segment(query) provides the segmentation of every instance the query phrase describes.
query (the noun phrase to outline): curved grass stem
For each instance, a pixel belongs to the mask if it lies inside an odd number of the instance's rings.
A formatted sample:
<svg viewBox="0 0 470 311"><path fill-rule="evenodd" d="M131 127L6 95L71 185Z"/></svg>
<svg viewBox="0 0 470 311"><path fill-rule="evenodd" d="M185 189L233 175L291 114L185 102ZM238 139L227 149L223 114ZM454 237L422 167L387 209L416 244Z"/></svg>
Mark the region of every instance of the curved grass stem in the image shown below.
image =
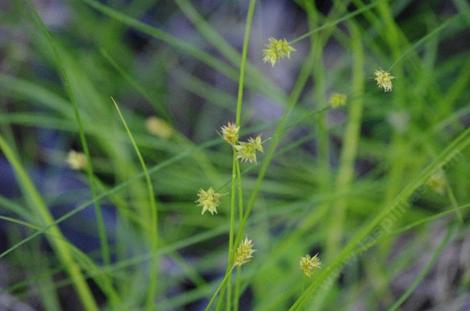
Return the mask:
<svg viewBox="0 0 470 311"><path fill-rule="evenodd" d="M117 103L113 98L111 98L122 123L126 131L138 158L145 176L150 205L150 216L147 230L149 237L152 259L150 264L149 283L146 301L146 309L150 311L154 309L154 302L157 285L158 263L157 248L158 250L158 213L154 190L152 184L149 172L137 144Z"/></svg>

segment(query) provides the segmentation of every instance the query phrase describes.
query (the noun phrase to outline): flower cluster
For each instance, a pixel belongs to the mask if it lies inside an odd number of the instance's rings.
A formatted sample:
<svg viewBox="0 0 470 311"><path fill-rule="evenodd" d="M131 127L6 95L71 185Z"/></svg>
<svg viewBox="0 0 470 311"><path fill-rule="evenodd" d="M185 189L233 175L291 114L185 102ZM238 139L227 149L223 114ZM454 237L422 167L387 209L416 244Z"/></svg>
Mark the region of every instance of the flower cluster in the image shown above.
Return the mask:
<svg viewBox="0 0 470 311"><path fill-rule="evenodd" d="M257 152L264 152L264 148L263 150L261 135L260 137L259 135L254 138L250 137L247 142L241 142L237 145L235 147L237 154L237 158L242 162L255 163L257 162L257 158L256 156Z"/></svg>
<svg viewBox="0 0 470 311"><path fill-rule="evenodd" d="M74 151L75 150L71 150L68 154L66 161L70 168L74 170L80 170L86 167L87 161L85 156L83 153Z"/></svg>
<svg viewBox="0 0 470 311"><path fill-rule="evenodd" d="M202 207L201 215L202 215L207 211L209 211L212 215L217 213L217 207L219 207L221 194L216 192L215 191L212 187L211 187L206 190L200 189L197 195L198 197L199 198L195 202L199 205L198 206Z"/></svg>
<svg viewBox="0 0 470 311"><path fill-rule="evenodd" d="M246 238L245 239L245 240L241 242L237 249L236 250L234 258L234 265L239 267L244 264L250 261L254 252L253 245L253 241Z"/></svg>
<svg viewBox="0 0 470 311"><path fill-rule="evenodd" d="M173 134L173 128L165 121L159 118L152 116L154 117L150 117L145 121L145 125L148 132L153 135L166 139L170 138Z"/></svg>
<svg viewBox="0 0 470 311"><path fill-rule="evenodd" d="M225 125L221 127L221 131L223 139L231 145L233 146L238 143L239 133L239 128L236 124L229 122Z"/></svg>
<svg viewBox="0 0 470 311"><path fill-rule="evenodd" d="M237 158L239 160L242 162L255 163L257 162L257 152L264 152L262 139L260 135L255 137L251 137L246 141L239 142L239 126L233 123L229 122L226 125L222 126L220 130L223 138L226 142L233 146L236 152Z"/></svg>
<svg viewBox="0 0 470 311"><path fill-rule="evenodd" d="M337 108L346 105L347 97L347 95L342 93L338 93L336 92L332 94L329 99L329 103L332 108Z"/></svg>
<svg viewBox="0 0 470 311"><path fill-rule="evenodd" d="M317 269L321 267L321 263L320 259L317 254L312 257L309 255L302 256L299 263L300 267L300 268L307 277L311 277L315 269Z"/></svg>
<svg viewBox="0 0 470 311"><path fill-rule="evenodd" d="M268 62L273 66L275 65L277 61L285 57L290 58L290 54L297 50L292 47L286 39L277 39L270 37L268 43L263 51L263 60L265 63Z"/></svg>
<svg viewBox="0 0 470 311"><path fill-rule="evenodd" d="M375 76L375 80L377 83L377 87L382 88L385 92L389 92L392 91L392 81L395 77L390 74L390 73L385 71L381 69L377 69L374 74Z"/></svg>

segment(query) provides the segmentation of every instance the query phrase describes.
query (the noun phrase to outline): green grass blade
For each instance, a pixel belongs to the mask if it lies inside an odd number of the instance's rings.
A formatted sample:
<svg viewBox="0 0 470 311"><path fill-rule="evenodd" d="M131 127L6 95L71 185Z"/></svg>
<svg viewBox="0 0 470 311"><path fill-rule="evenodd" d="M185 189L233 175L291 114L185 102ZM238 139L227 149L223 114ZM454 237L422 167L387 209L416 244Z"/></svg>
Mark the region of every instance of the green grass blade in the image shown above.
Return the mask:
<svg viewBox="0 0 470 311"><path fill-rule="evenodd" d="M98 310L98 307L92 294L88 286L85 281L81 271L68 249L68 242L66 242L58 226L54 224L54 220L43 200L38 192L24 169L8 145L4 140L2 136L0 136L0 148L14 169L19 183L22 187L25 194L29 198L31 203L35 208L38 217L45 226L50 226L49 230L50 234L46 233L50 242L66 269L71 278L83 305L84 309L91 311ZM56 236L61 238L60 240L56 240L50 237Z"/></svg>
<svg viewBox="0 0 470 311"><path fill-rule="evenodd" d="M150 266L149 283L146 304L146 309L150 311L154 309L154 302L157 284L158 258L157 254L158 242L159 239L158 234L158 215L157 204L155 199L155 195L150 175L144 160L134 138L132 133L129 128L125 119L121 112L117 102L111 97L113 103L135 151L137 155L145 176L150 205L150 216L147 230L148 230L150 244L152 256L152 260Z"/></svg>

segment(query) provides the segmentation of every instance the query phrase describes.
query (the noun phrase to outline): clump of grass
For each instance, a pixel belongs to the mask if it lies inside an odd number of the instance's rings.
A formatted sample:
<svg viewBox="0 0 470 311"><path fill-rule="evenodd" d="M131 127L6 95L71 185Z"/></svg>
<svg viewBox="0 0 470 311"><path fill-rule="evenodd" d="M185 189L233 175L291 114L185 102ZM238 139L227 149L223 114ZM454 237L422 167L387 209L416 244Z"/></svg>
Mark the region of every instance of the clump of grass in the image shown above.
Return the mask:
<svg viewBox="0 0 470 311"><path fill-rule="evenodd" d="M298 12L304 12L305 20L298 20L294 32L259 27L266 9L255 0L224 6L225 10L235 5L245 16L241 51L225 37L237 38L232 29L213 26L228 23L233 19L218 20L219 8L207 10L186 0L177 0L168 17L159 16L157 28L141 21L156 4L144 1L113 7L94 0L82 0L73 5L74 26L63 32L48 29L32 5L16 5L11 15L0 13L3 21L28 30L28 62L7 54L2 64L16 64L0 76L0 85L7 104L0 117L0 148L15 177L6 184L18 184L22 192L8 196L0 191L1 220L10 243L0 255L10 270L25 276L4 287L6 293L26 302L39 300L42 308L56 311L71 292L61 290L71 285L82 309L174 310L204 305L206 310L326 310L338 307L397 310L427 298L413 300L419 286L444 281L430 273L435 265L462 265L442 261L467 240L469 198L468 161L470 134L467 123L470 70L468 46L463 50L442 51L464 32L469 8L464 1L457 0L450 17L424 6L378 0L368 3L334 1L327 14L310 1L295 2ZM64 174L75 182L85 180L80 191L50 182L65 162L71 167ZM140 53L124 42L130 28L147 36ZM169 28L180 18L189 20L190 41ZM465 277L458 276L453 284L456 294L446 296L446 301L460 301L456 295L466 289ZM79 249L72 231L85 241L96 241L95 250ZM40 143L50 130L60 136L52 148ZM96 211L93 221L72 222L91 207ZM408 271L418 271L408 284L395 281ZM275 72L290 82L281 87L270 67L282 62ZM280 118L267 118L265 104L279 110ZM71 210L54 219L56 205L71 206ZM268 34L268 42L256 42L260 28ZM34 68L44 68L57 79L46 79ZM37 237L44 236L53 251L45 251ZM405 8L416 10L419 20L402 13ZM44 258L31 266L23 255ZM398 111L407 120L397 121Z"/></svg>

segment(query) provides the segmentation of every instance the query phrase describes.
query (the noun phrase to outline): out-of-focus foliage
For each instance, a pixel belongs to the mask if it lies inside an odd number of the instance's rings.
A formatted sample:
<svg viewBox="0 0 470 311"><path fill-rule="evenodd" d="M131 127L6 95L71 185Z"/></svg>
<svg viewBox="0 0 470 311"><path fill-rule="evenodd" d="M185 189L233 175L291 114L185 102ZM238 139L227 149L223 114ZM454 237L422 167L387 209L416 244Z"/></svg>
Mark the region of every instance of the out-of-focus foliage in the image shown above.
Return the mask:
<svg viewBox="0 0 470 311"><path fill-rule="evenodd" d="M470 307L469 268L470 146L470 6L465 0L397 1L178 0L174 1L14 0L0 2L0 288L0 310L203 310L212 299L211 309L256 310L465 310ZM241 56L245 41L247 58ZM111 96L122 113L121 120Z"/></svg>

